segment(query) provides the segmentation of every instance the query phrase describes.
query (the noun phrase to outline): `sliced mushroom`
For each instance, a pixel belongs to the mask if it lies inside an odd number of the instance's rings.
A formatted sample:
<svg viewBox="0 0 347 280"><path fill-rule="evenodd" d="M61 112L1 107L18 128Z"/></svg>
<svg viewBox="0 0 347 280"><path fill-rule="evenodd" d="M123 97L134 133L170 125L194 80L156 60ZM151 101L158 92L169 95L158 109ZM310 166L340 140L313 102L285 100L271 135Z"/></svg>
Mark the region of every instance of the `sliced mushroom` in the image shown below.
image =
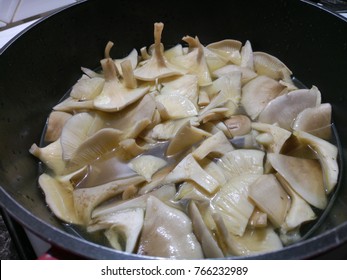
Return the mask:
<svg viewBox="0 0 347 280"><path fill-rule="evenodd" d="M155 40L153 54L144 65L135 69L134 74L136 78L141 80L148 81L154 81L157 79L172 76L185 74L185 71L167 61L163 53L161 42L161 38L163 29L165 24L158 22L154 24L154 42Z"/></svg>
<svg viewBox="0 0 347 280"><path fill-rule="evenodd" d="M193 230L197 238L201 245L204 255L205 258L220 258L224 257L222 250L219 248L218 244L204 222L200 212L194 201L189 202L189 214L191 218L192 222Z"/></svg>
<svg viewBox="0 0 347 280"><path fill-rule="evenodd" d="M291 126L294 120L300 112L307 108L310 108L319 106L321 101L321 94L317 87L314 86L310 89L302 89L296 90L280 96L270 101L259 115L258 121L261 122L273 124L276 123L281 127L288 130L291 130Z"/></svg>
<svg viewBox="0 0 347 280"><path fill-rule="evenodd" d="M248 227L252 229L257 228L263 228L267 226L268 225L267 218L267 214L255 207L255 208L248 222Z"/></svg>
<svg viewBox="0 0 347 280"><path fill-rule="evenodd" d="M46 129L45 136L44 140L48 142L52 142L57 140L61 135L62 130L66 122L72 115L72 114L64 112L58 111L52 111L49 116Z"/></svg>
<svg viewBox="0 0 347 280"><path fill-rule="evenodd" d="M269 153L268 152L267 157L272 166L290 185L298 194L310 204L320 209L325 209L327 203L327 199L324 188L323 177L321 166L317 160L307 159L298 158L279 154Z"/></svg>
<svg viewBox="0 0 347 280"><path fill-rule="evenodd" d="M117 68L117 70L122 77L123 75L123 70L121 64L125 61L129 61L132 69L135 69L138 63L138 53L136 49L133 49L126 57L119 59L114 59L114 62Z"/></svg>
<svg viewBox="0 0 347 280"><path fill-rule="evenodd" d="M241 61L240 66L243 67L244 67L253 71L254 69L254 65L253 50L251 44L249 40L247 40L244 45L241 49Z"/></svg>
<svg viewBox="0 0 347 280"><path fill-rule="evenodd" d="M212 76L215 77L219 78L225 75L227 75L234 72L241 72L241 85L243 86L249 82L251 80L257 76L257 73L256 73L252 70L249 68L244 67L236 65L230 64L225 65L225 66L218 69L213 72L212 71Z"/></svg>
<svg viewBox="0 0 347 280"><path fill-rule="evenodd" d="M87 100L81 101L78 99L71 97L69 97L65 99L58 104L53 107L54 110L57 111L61 111L70 113L74 113L76 111L81 111L90 110L94 109L94 104L93 100Z"/></svg>
<svg viewBox="0 0 347 280"><path fill-rule="evenodd" d="M170 183L175 183L182 182L188 180L192 180L204 189L208 193L214 193L220 186L219 182L215 179L209 174L205 171L202 168L199 164L194 158L190 152L183 160L179 162L176 166L165 178L165 182Z"/></svg>
<svg viewBox="0 0 347 280"><path fill-rule="evenodd" d="M95 108L103 111L112 112L118 111L135 102L145 95L148 91L150 87L139 87L135 89L130 89L123 85L119 79L118 79L116 67L112 59L111 58L107 58L100 61L105 75L105 83L101 93L94 99L94 106Z"/></svg>
<svg viewBox="0 0 347 280"><path fill-rule="evenodd" d="M298 130L307 132L323 139L327 140L331 139L332 132L331 125L331 113L332 109L330 103L325 103L315 107L311 108L307 108L300 112L295 119L292 126L293 130Z"/></svg>
<svg viewBox="0 0 347 280"><path fill-rule="evenodd" d="M135 158L129 162L129 166L134 170L140 175L141 175L145 178L147 182L150 182L154 173L155 173L160 169L166 165L167 165L167 163L164 159L150 155L142 155L140 156Z"/></svg>
<svg viewBox="0 0 347 280"><path fill-rule="evenodd" d="M99 77L95 77L91 78L86 75L82 75L82 76L72 88L70 94L70 96L80 101L85 100L91 100L93 99L101 93L103 87L105 82L104 78Z"/></svg>
<svg viewBox="0 0 347 280"><path fill-rule="evenodd" d="M73 197L73 187L67 179L64 183L60 182L55 178L45 173L39 176L39 184L45 195L45 199L48 205L54 214L60 219L65 222L75 224L82 224L83 222L80 215L75 211L75 207Z"/></svg>
<svg viewBox="0 0 347 280"><path fill-rule="evenodd" d="M286 192L273 174L264 174L259 177L253 184L249 186L249 196L255 203L258 208L267 214L267 216L276 228L280 227L284 222L291 204L290 198Z"/></svg>
<svg viewBox="0 0 347 280"><path fill-rule="evenodd" d="M106 229L105 234L111 245L113 247L116 249L131 253L135 248L142 229L144 218L144 210L141 208L133 208L125 210L116 212L101 216L96 219L92 220L91 224L87 228L87 232L94 232L94 231ZM125 242L125 246L120 245Z"/></svg>
<svg viewBox="0 0 347 280"><path fill-rule="evenodd" d="M336 146L330 143L329 142L311 134L301 131L295 131L294 134L299 140L301 142L308 145L317 155L322 168L324 183L325 190L327 194L331 193L337 183L339 171L339 167L337 161L338 150Z"/></svg>
<svg viewBox="0 0 347 280"><path fill-rule="evenodd" d="M234 116L230 116L228 119L224 120L224 124L225 124L229 131L232 136L239 136L244 135L250 133L252 127L251 126L251 120L245 115L232 115Z"/></svg>
<svg viewBox="0 0 347 280"><path fill-rule="evenodd" d="M234 150L234 148L231 144L230 142L222 131L220 131L204 140L192 153L195 159L200 160L201 160L211 153L216 153L219 155L217 156L223 155L233 150Z"/></svg>
<svg viewBox="0 0 347 280"><path fill-rule="evenodd" d="M284 86L277 81L273 79L263 75L259 75L246 84L242 88L242 92L241 103L244 108L246 112L251 118L253 120L257 119L259 115L270 101L274 99L282 93Z"/></svg>
<svg viewBox="0 0 347 280"><path fill-rule="evenodd" d="M192 223L186 214L179 210L168 206L155 197L150 196L147 201L146 213L138 250L137 254L151 256L171 258L172 259L198 259L203 257L201 246L193 232Z"/></svg>
<svg viewBox="0 0 347 280"><path fill-rule="evenodd" d="M242 44L239 40L225 39L227 40L223 40L216 42L207 45L207 48L217 53L221 56L227 59L234 64L240 65L241 61L241 57L240 50L242 46Z"/></svg>

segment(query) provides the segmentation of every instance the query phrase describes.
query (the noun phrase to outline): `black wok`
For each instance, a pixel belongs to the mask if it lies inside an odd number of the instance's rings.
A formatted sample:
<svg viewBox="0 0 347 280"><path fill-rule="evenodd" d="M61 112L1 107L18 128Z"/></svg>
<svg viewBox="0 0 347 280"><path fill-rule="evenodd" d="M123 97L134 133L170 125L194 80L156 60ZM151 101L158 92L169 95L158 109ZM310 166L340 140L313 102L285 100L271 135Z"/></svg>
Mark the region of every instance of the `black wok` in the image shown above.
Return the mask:
<svg viewBox="0 0 347 280"><path fill-rule="evenodd" d="M212 1L205 5L191 1L155 1L93 0L78 3L40 21L13 40L0 51L0 187L0 205L23 226L54 245L78 256L93 259L126 259L143 258L136 255L121 253L81 238L55 218L47 207L37 181L39 173L38 162L28 151L32 143L39 143L41 133L51 109L77 80L81 76L80 67L96 68L103 57L104 46L110 40L116 43L112 51L112 57L123 57L132 49L150 45L153 41L153 23L160 21L166 23L162 39L166 48L180 42L183 35L197 36L204 45L225 38L237 39L243 42L250 39L254 50L268 52L285 62L299 80L308 86L315 85L322 91L323 102L332 103L333 116L340 142L340 179L333 203L320 224L309 237L280 251L251 257L261 259L301 259L327 257L336 249L347 245L347 174L344 169L346 161L347 135L346 123L347 119L347 20L307 1L266 0L262 1L228 1L222 5Z"/></svg>

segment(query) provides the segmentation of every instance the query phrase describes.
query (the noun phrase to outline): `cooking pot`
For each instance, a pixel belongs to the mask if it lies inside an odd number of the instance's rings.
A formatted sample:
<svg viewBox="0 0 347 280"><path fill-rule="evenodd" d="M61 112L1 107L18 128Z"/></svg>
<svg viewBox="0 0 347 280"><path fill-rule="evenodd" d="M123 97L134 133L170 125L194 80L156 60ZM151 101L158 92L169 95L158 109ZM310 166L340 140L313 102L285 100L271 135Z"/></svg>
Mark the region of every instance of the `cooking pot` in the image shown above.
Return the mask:
<svg viewBox="0 0 347 280"><path fill-rule="evenodd" d="M338 137L340 173L339 182L328 209L324 212L318 225L310 230L306 238L279 251L247 257L254 259L302 259L327 257L338 248L346 248L347 236L347 174L344 169L346 161L347 133L346 124L347 94L347 23L345 19L309 1L266 0L262 1L228 1L223 4L209 1L207 6L193 1L137 1L113 0L93 1L78 2L36 23L5 46L0 53L0 133L1 137L0 158L0 205L15 219L26 228L53 245L83 258L92 259L135 259L152 258L119 252L82 238L70 227L62 224L49 210L37 182L40 170L39 162L28 151L32 143L39 143L43 127L51 110L81 75L80 67L97 68L104 55L104 47L109 40L116 43L112 51L112 57L125 57L131 49L150 45L153 41L153 23L161 21L166 26L161 40L167 48L179 43L184 35L198 36L203 44L228 38L251 42L254 50L267 52L281 59L302 83L308 86L316 85L322 93L322 101L331 103L333 110L333 119Z"/></svg>

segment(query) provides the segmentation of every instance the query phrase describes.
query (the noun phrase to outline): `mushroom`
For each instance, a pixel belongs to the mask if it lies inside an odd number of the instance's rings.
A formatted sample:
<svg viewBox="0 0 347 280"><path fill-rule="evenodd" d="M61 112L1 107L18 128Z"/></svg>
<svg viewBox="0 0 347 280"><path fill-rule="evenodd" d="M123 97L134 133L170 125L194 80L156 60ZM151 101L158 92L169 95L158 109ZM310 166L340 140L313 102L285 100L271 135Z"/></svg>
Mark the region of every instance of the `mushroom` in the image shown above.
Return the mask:
<svg viewBox="0 0 347 280"><path fill-rule="evenodd" d="M248 223L248 221L253 212L254 208L254 204L248 199L249 193L249 186L255 182L260 175L248 173L248 174L233 177L226 182L219 190L211 200L210 205L213 213L218 213L223 220L228 231L233 234L241 236L243 235Z"/></svg>
<svg viewBox="0 0 347 280"><path fill-rule="evenodd" d="M133 184L136 185L146 180L141 176L133 176L133 177L112 181L95 187L85 188L77 188L73 190L73 199L76 213L82 220L83 224L87 225L91 218L91 214L94 208L101 203L123 192L128 186Z"/></svg>
<svg viewBox="0 0 347 280"><path fill-rule="evenodd" d="M222 156L216 163L222 168L227 179L231 179L236 176L247 174L259 174L257 175L263 174L263 162L265 154L263 151L256 150L252 149L238 149L229 152Z"/></svg>
<svg viewBox="0 0 347 280"><path fill-rule="evenodd" d="M316 214L314 212L311 207L304 199L299 196L285 179L277 172L275 175L277 179L288 194L291 200L291 204L283 224L282 224L280 229L282 233L286 233L295 229L299 228L300 225L309 221L311 221L317 218Z"/></svg>
<svg viewBox="0 0 347 280"><path fill-rule="evenodd" d="M192 126L191 126L189 122L185 122L187 123L179 129L175 135L171 140L167 148L166 153L167 156L171 156L184 152L193 145L198 143L210 136L211 136L211 134L199 128ZM184 141L181 140L184 139Z"/></svg>
<svg viewBox="0 0 347 280"><path fill-rule="evenodd" d="M151 196L156 197L162 201L166 202L174 198L176 192L174 184L168 184L160 187L152 191L145 194L141 194L138 196L131 199L125 200L114 200L103 204L95 208L92 213L92 218L94 219L98 217L111 214L115 212L122 211L129 209L139 208L146 209L147 199Z"/></svg>
<svg viewBox="0 0 347 280"><path fill-rule="evenodd" d="M207 227L195 202L191 201L189 204L188 212L191 219L194 233L201 245L205 258L220 258L224 257L223 251L219 248L218 244L214 238L213 235Z"/></svg>
<svg viewBox="0 0 347 280"><path fill-rule="evenodd" d="M317 87L314 86L310 89L301 89L292 91L284 95L279 96L268 103L266 105L262 112L259 114L258 121L260 122L272 124L277 123L281 127L288 130L291 130L291 126L294 120L300 112L307 108L310 108L319 106L321 102L321 94Z"/></svg>
<svg viewBox="0 0 347 280"><path fill-rule="evenodd" d="M268 152L277 153L279 153L285 143L289 138L291 136L291 132L276 125L267 124L265 123L255 122L251 124L252 128L260 132L260 133L256 138L257 142L265 146Z"/></svg>
<svg viewBox="0 0 347 280"><path fill-rule="evenodd" d="M118 73L123 77L124 77L122 63L129 60L131 68L133 71L136 67L138 63L138 53L136 49L132 49L132 50L126 57L119 59L114 59L114 62L117 68Z"/></svg>
<svg viewBox="0 0 347 280"><path fill-rule="evenodd" d="M176 166L166 177L164 181L168 183L177 183L182 182L187 180L191 180L198 184L201 187L208 193L214 193L220 186L219 182L215 179L209 174L205 171L202 168L199 164L194 158L190 152L184 159L179 162Z"/></svg>
<svg viewBox="0 0 347 280"><path fill-rule="evenodd" d="M66 167L66 163L63 159L63 153L59 137L57 140L51 143L44 147L38 147L35 143L30 147L29 152L33 155L39 159L49 168L54 172L54 174L60 175L64 173Z"/></svg>
<svg viewBox="0 0 347 280"><path fill-rule="evenodd" d="M161 78L185 74L185 71L174 65L168 61L165 57L163 53L161 42L161 37L164 26L164 24L160 22L154 23L154 41L155 41L154 45L153 54L143 66L138 67L134 70L134 74L137 79L147 81L154 81Z"/></svg>
<svg viewBox="0 0 347 280"><path fill-rule="evenodd" d="M311 108L307 108L300 112L296 117L292 125L292 130L298 130L307 132L323 139L327 140L331 139L331 113L332 109L330 103L325 103L315 107Z"/></svg>
<svg viewBox="0 0 347 280"><path fill-rule="evenodd" d="M58 111L52 111L49 116L48 120L47 121L47 125L45 134L44 139L47 142L51 142L55 141L61 136L61 132L66 122L72 115L72 114L64 112Z"/></svg>
<svg viewBox="0 0 347 280"><path fill-rule="evenodd" d="M225 75L236 72L236 73L240 72L241 74L241 85L243 86L249 82L251 80L257 76L257 73L256 73L252 70L249 68L231 64L228 64L212 72L212 76L215 77L219 78Z"/></svg>
<svg viewBox="0 0 347 280"><path fill-rule="evenodd" d="M267 53L263 52L253 52L254 68L258 75L264 75L276 80L284 80L287 82L291 82L290 76L291 78L292 73L286 65L276 57Z"/></svg>
<svg viewBox="0 0 347 280"><path fill-rule="evenodd" d="M73 113L77 111L83 111L90 110L94 109L94 105L93 100L81 100L71 97L69 97L65 99L58 104L53 107L53 110L57 111L61 111L71 113Z"/></svg>
<svg viewBox="0 0 347 280"><path fill-rule="evenodd" d="M325 209L327 203L327 199L326 194L324 189L322 169L318 161L311 159L306 159L283 155L282 154L268 153L267 157L272 166L290 185L298 194L310 204L314 206L319 209Z"/></svg>
<svg viewBox="0 0 347 280"><path fill-rule="evenodd" d="M70 97L71 97L78 100L79 101L88 100L92 100L93 99L101 93L103 87L105 82L104 78L98 77L93 77L91 78L84 74L82 76L72 88L70 93Z"/></svg>
<svg viewBox="0 0 347 280"><path fill-rule="evenodd" d="M337 161L338 150L336 146L330 143L329 142L311 134L307 133L303 131L294 131L293 135L294 134L300 142L309 146L317 155L322 168L324 184L325 190L327 194L331 193L337 183L339 171L339 167Z"/></svg>
<svg viewBox="0 0 347 280"><path fill-rule="evenodd" d="M192 153L192 154L196 160L201 160L211 153L216 153L219 155L223 155L229 152L230 151L234 150L234 148L229 141L225 135L222 131L220 131L204 140Z"/></svg>
<svg viewBox="0 0 347 280"><path fill-rule="evenodd" d="M131 160L129 163L130 168L137 172L138 174L143 176L146 180L148 182L150 182L154 173L155 173L160 169L166 165L167 163L164 159L150 155L141 155Z"/></svg>
<svg viewBox="0 0 347 280"><path fill-rule="evenodd" d="M104 58L101 62L105 77L105 83L101 93L94 99L94 106L95 108L103 111L112 112L118 111L135 102L145 95L149 91L149 86L145 87L139 87L135 89L130 89L123 85L119 79L118 79L116 67L112 59L110 58Z"/></svg>
<svg viewBox="0 0 347 280"><path fill-rule="evenodd" d="M247 114L252 120L256 120L259 115L270 101L274 99L281 94L284 88L279 82L273 79L263 75L259 75L250 81L242 87L241 103L245 110Z"/></svg>
<svg viewBox="0 0 347 280"><path fill-rule="evenodd" d="M198 259L203 257L201 246L193 232L192 223L188 216L183 212L167 205L156 198L152 196L150 196L147 201L147 205L145 214L145 218L137 253L141 255L145 255L175 259Z"/></svg>
<svg viewBox="0 0 347 280"><path fill-rule="evenodd" d="M39 176L39 180L38 180L40 187L43 191L45 195L45 199L47 204L56 216L63 221L67 223L78 224L82 224L83 222L80 215L75 211L75 207L73 197L73 187L69 180L69 177L61 178L60 180L45 173L44 173Z"/></svg>
<svg viewBox="0 0 347 280"><path fill-rule="evenodd" d="M254 69L254 65L253 50L251 44L249 40L247 40L244 45L241 49L241 61L240 66L253 71Z"/></svg>
<svg viewBox="0 0 347 280"><path fill-rule="evenodd" d="M255 182L249 186L249 196L259 209L267 214L267 216L276 228L280 227L284 222L290 207L291 202L290 198L286 192L276 178L274 174L264 174L260 176Z"/></svg>
<svg viewBox="0 0 347 280"><path fill-rule="evenodd" d="M240 50L242 46L242 44L240 41L236 40L229 39L225 39L217 42L212 43L206 46L207 48L225 58L233 64L240 65L241 61L241 57Z"/></svg>
<svg viewBox="0 0 347 280"><path fill-rule="evenodd" d="M245 115L235 115L231 116L225 120L224 119L224 124L225 124L229 131L232 136L239 136L244 135L250 133L251 129L251 120Z"/></svg>
<svg viewBox="0 0 347 280"><path fill-rule="evenodd" d="M92 220L91 224L87 228L87 232L93 232L106 229L105 235L113 248L130 253L134 251L139 237L142 229L144 218L144 210L141 208L133 208L104 215Z"/></svg>
<svg viewBox="0 0 347 280"><path fill-rule="evenodd" d="M251 216L248 222L248 226L247 227L252 229L257 228L263 228L267 226L268 225L267 220L267 214L255 207Z"/></svg>

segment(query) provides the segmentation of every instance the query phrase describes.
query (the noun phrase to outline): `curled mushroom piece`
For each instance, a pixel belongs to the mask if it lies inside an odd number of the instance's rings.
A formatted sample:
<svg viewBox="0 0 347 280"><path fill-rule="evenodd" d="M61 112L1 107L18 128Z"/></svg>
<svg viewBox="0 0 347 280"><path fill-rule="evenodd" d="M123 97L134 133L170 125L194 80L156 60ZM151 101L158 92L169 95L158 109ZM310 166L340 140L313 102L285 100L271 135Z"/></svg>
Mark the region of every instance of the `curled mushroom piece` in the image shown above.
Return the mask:
<svg viewBox="0 0 347 280"><path fill-rule="evenodd" d="M232 116L231 116L227 119L224 122L226 126L230 132L232 136L238 136L248 134L251 130L251 121L247 116L243 115L234 115Z"/></svg>
<svg viewBox="0 0 347 280"><path fill-rule="evenodd" d="M61 132L67 120L71 117L72 117L72 114L65 112L57 111L53 111L49 116L47 123L47 127L45 135L45 141L47 142L51 142L55 141L61 136Z"/></svg>

